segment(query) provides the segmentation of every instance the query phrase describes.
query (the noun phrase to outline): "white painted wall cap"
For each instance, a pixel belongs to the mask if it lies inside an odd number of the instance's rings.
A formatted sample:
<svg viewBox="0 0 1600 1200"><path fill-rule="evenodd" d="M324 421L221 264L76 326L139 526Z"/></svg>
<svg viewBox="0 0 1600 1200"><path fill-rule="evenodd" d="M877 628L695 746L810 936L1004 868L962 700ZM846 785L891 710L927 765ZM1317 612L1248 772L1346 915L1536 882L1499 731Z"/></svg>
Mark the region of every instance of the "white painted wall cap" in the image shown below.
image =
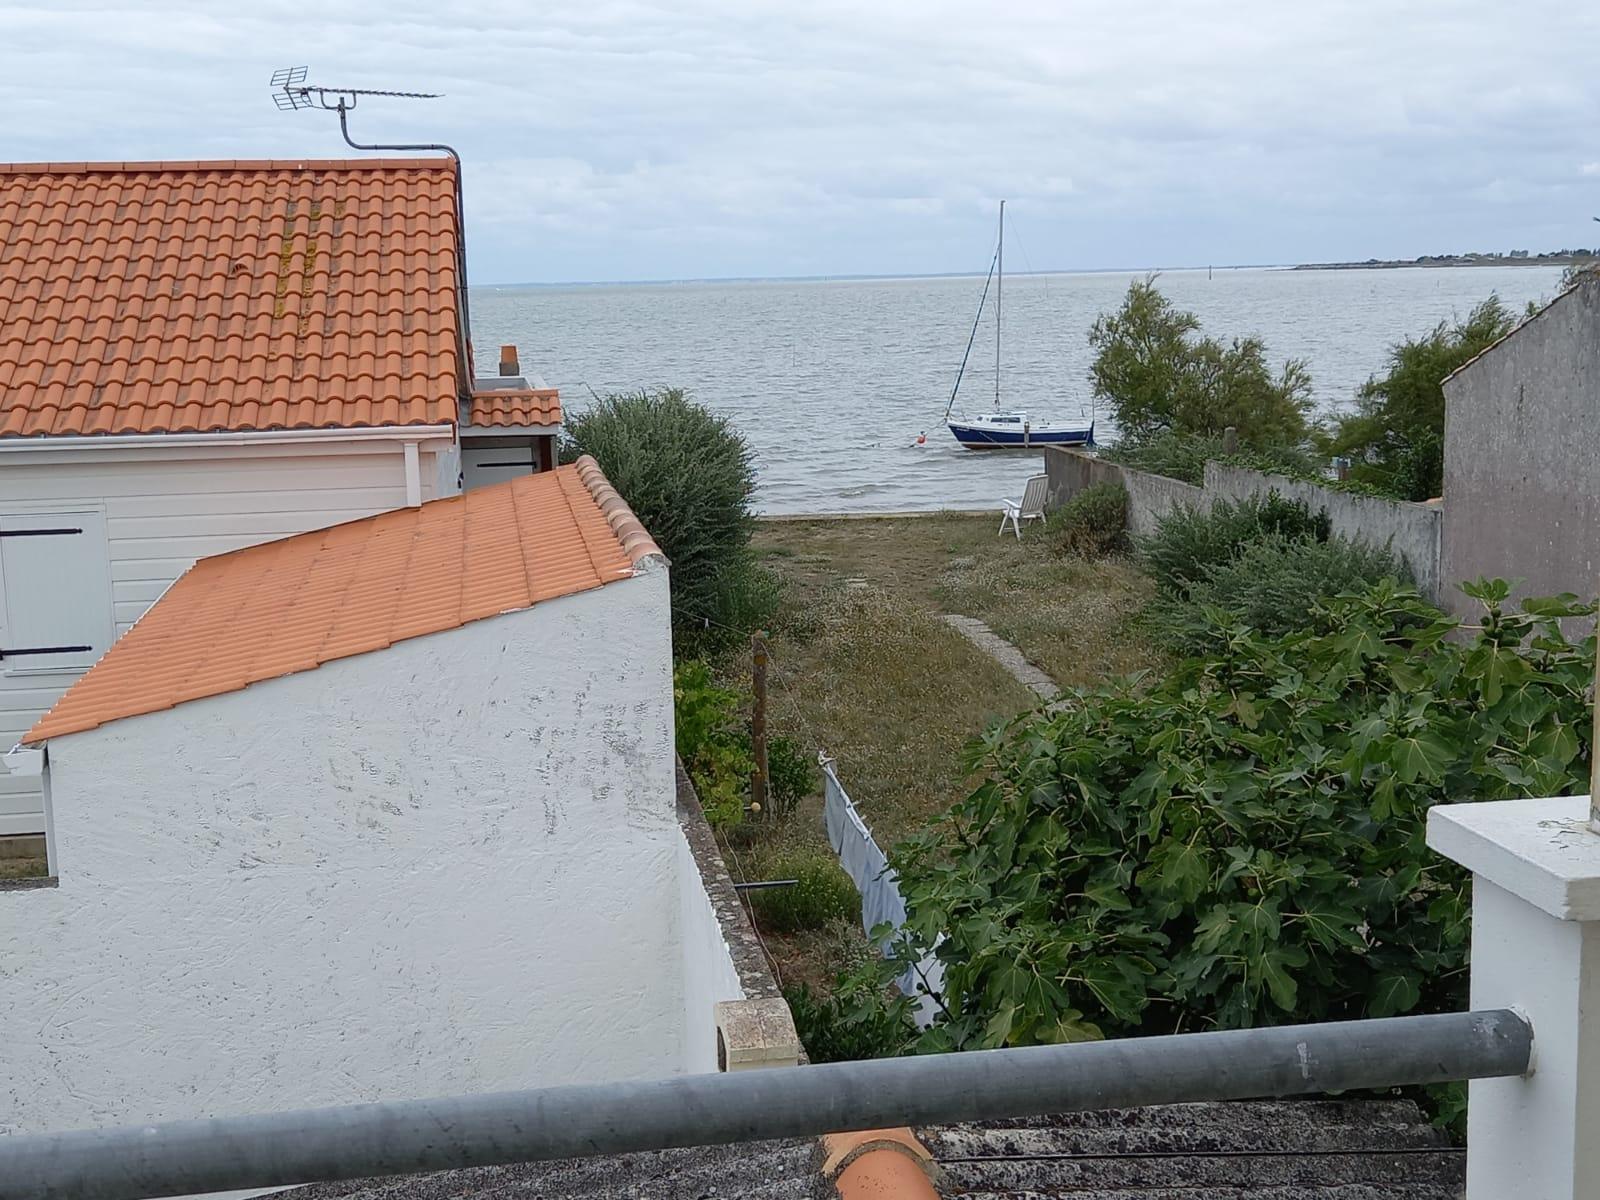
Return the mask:
<svg viewBox="0 0 1600 1200"><path fill-rule="evenodd" d="M1600 920L1600 835L1589 827L1589 797L1575 797L1466 803L1433 807L1427 815L1427 843L1431 848L1559 920L1584 921Z"/></svg>

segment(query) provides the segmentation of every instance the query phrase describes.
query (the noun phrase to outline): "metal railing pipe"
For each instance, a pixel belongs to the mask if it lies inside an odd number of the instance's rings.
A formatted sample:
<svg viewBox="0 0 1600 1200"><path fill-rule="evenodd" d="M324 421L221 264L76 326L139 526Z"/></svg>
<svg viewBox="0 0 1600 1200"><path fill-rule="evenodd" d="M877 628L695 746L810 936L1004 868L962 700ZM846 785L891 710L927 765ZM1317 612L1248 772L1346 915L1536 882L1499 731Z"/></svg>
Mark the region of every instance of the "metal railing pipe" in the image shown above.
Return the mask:
<svg viewBox="0 0 1600 1200"><path fill-rule="evenodd" d="M1496 1010L997 1050L408 1101L51 1134L0 1136L0 1194L8 1200L125 1200L475 1166L802 1136L906 1124L937 1124L1151 1104L1297 1095L1525 1074L1532 1058L1532 1028L1514 1011Z"/></svg>

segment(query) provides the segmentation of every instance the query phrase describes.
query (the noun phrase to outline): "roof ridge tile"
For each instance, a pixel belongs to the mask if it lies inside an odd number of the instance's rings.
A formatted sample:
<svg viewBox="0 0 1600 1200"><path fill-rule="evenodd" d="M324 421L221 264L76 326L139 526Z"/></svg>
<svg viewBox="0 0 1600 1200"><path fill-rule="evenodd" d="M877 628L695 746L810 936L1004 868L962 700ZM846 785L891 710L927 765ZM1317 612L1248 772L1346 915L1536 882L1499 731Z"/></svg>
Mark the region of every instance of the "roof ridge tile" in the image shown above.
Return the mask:
<svg viewBox="0 0 1600 1200"><path fill-rule="evenodd" d="M654 558L663 563L668 562L664 554L623 498L610 483L593 457L586 454L579 457L574 464L578 477L588 490L598 508L605 517L618 541L636 566L646 559Z"/></svg>

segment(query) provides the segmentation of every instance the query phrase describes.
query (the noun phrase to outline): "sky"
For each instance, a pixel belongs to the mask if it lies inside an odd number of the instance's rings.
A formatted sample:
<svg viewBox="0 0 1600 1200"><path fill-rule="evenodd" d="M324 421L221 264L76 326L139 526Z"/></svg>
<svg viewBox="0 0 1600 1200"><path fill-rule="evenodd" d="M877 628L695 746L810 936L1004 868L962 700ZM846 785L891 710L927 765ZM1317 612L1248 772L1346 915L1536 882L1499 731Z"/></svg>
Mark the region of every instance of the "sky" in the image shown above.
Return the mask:
<svg viewBox="0 0 1600 1200"><path fill-rule="evenodd" d="M364 100L351 122L357 140L452 143L463 155L472 282L493 283L985 271L998 199L1008 200L1008 268L1068 270L1332 261L1475 250L1597 245L1600 209L1600 5L1562 0L1411 0L1345 4L1318 0L1077 0L946 3L941 0L685 0L679 3L549 0L536 4L341 0L101 4L0 2L0 103L7 159L34 161L348 156L332 113L276 111L267 81L276 67L308 64L311 83L444 92L442 100Z"/></svg>

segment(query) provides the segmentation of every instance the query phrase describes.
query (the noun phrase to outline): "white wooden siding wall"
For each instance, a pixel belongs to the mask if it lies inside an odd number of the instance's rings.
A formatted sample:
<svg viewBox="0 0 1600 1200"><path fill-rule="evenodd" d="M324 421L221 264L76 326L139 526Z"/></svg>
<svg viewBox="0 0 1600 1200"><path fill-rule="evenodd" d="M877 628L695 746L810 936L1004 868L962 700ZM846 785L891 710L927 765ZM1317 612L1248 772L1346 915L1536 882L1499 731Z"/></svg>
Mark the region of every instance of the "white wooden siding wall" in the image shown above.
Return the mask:
<svg viewBox="0 0 1600 1200"><path fill-rule="evenodd" d="M372 444L358 452L289 453L234 446L221 450L196 449L187 458L164 455L110 461L105 450L82 451L69 461L31 462L15 458L0 462L0 514L96 507L104 511L110 562L112 613L119 636L197 559L401 507L406 503L402 446L397 442ZM0 752L11 747L83 671L67 670L58 673L0 674ZM0 770L0 835L42 832L42 802L36 780L15 779ZM449 457L424 451L422 466L423 499L439 496L454 468L437 460Z"/></svg>

